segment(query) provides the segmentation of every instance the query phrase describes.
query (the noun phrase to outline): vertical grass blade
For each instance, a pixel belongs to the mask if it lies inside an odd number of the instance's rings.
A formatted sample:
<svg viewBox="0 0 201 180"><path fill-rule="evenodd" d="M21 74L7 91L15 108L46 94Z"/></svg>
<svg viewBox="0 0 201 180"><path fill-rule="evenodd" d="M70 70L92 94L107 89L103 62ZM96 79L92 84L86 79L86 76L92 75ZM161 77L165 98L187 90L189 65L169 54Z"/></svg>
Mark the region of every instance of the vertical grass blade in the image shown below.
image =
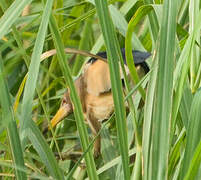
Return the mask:
<svg viewBox="0 0 201 180"><path fill-rule="evenodd" d="M65 79L70 89L70 94L71 100L74 106L74 112L76 120L77 127L78 129L82 147L84 152L87 151L85 158L86 163L87 167L87 170L89 178L94 180L98 179L98 177L96 173L96 170L94 161L91 149L87 150L87 149L89 145L89 141L86 127L84 123L84 118L81 103L78 97L70 71L70 69L67 63L65 54L64 50L64 46L58 30L58 28L54 19L52 15L51 17L50 22L50 28L52 32L54 43L56 48L60 66L63 72L64 76Z"/></svg>
<svg viewBox="0 0 201 180"><path fill-rule="evenodd" d="M121 83L120 78L120 73L118 63L118 59L119 61L121 55L119 45L117 41L117 37L114 28L113 24L110 17L108 8L107 1L97 0L95 0L96 7L104 39L106 46L108 56L108 60L110 71L111 82L112 86L112 90L114 102L116 119L117 130L119 143L120 150L122 161L124 175L124 179L126 179L126 180L130 178L129 166L128 155L128 149L127 134L125 110L123 99L123 92Z"/></svg>
<svg viewBox="0 0 201 180"><path fill-rule="evenodd" d="M186 133L185 128L183 128L178 136L177 140L171 150L170 155L169 153L168 169L168 179L173 179L172 177L176 176L174 175L178 176L179 172L176 172L175 170L176 166L180 166L178 162L179 161L181 162L183 160L183 156L184 152L181 152L181 148L184 144L185 143L184 140L185 142Z"/></svg>
<svg viewBox="0 0 201 180"><path fill-rule="evenodd" d="M57 163L53 153L52 152L45 140L41 134L40 131L33 121L30 121L29 128L28 126L28 131L25 132L28 134L26 134L30 140L32 142L33 146L38 153L42 161L45 165L46 166L48 171L51 176L55 179L63 180L64 178L62 173Z"/></svg>
<svg viewBox="0 0 201 180"><path fill-rule="evenodd" d="M175 123L179 108L183 92L183 88L187 77L190 64L190 59L192 51L192 50L194 46L196 35L200 30L201 26L201 20L200 22L201 14L201 10L197 16L194 30L193 31L188 38L183 49L177 64L174 74L174 80L173 82L175 90L175 96L173 104L172 121L173 130L175 126Z"/></svg>
<svg viewBox="0 0 201 180"><path fill-rule="evenodd" d="M196 74L198 70L198 65L200 58L200 50L198 46L196 45L194 45L193 50L191 57L190 71L191 77L190 75L191 80L190 80L192 92L195 92L196 90L195 86ZM196 17L199 12L200 6L199 8L200 1L195 0L191 0L189 3L189 33L192 33L194 28L195 28L196 24L195 25L196 19ZM200 33L197 33L195 38L198 43L199 45L200 43Z"/></svg>
<svg viewBox="0 0 201 180"><path fill-rule="evenodd" d="M139 79L136 68L135 67L133 59L132 48L132 35L135 27L141 19L143 17L147 14L153 9L152 6L147 6L149 5L140 7L131 19L128 25L128 29L126 34L125 43L125 47L126 61L131 75L132 79L133 80L135 84L139 83ZM145 99L145 92L144 90L140 85L139 90L139 91L143 99L144 101Z"/></svg>
<svg viewBox="0 0 201 180"><path fill-rule="evenodd" d="M40 60L40 56L42 52L46 33L48 24L49 17L51 12L53 1L54 0L51 0L46 3L43 14L37 37L32 55L28 73L27 81L26 81L23 99L22 106L22 114L20 121L21 133L21 137L23 148L25 148L26 142L25 140L27 136L31 142L41 158L44 164L47 168L50 174L56 179L63 179L63 175L61 173L54 156L51 152L46 142L43 138L40 131L38 130L36 126L32 120L32 104L36 87L36 83L39 71Z"/></svg>
<svg viewBox="0 0 201 180"><path fill-rule="evenodd" d="M146 5L148 6L142 6L138 9L129 22L128 27L126 34L125 43L125 48L126 60L130 73L131 77L135 84L138 84L139 80L139 79L134 63L132 52L132 38L133 32L137 24L139 23L140 19L150 12L153 9L152 6ZM137 124L138 124L135 117L134 116L135 110L133 110L130 106L130 110L133 114L134 129L135 133L137 147L137 151L136 160L134 165L134 169L132 175L132 179L140 179L141 175L142 159L141 160L142 152L142 140L141 136L139 132L139 128ZM140 85L138 89L141 95L143 100L145 100L145 91Z"/></svg>
<svg viewBox="0 0 201 180"><path fill-rule="evenodd" d="M193 165L190 164L192 163L191 161L193 157L193 154L197 151L195 151L199 144L200 144L201 136L201 130L200 132L201 124L201 113L200 109L201 105L201 90L199 90L195 95L193 99L193 100L190 112L189 123L186 133L187 138L187 142L184 157L184 159L182 163L182 166L180 174L180 179L184 179L184 177L189 167Z"/></svg>
<svg viewBox="0 0 201 180"><path fill-rule="evenodd" d="M156 14L155 12L150 12L148 16L149 17L150 27L150 28L155 45L158 37L159 28L159 25ZM153 0L145 0L143 1L147 4L153 4Z"/></svg>
<svg viewBox="0 0 201 180"><path fill-rule="evenodd" d="M170 121L172 105L173 87L173 78L174 56L175 39L176 31L176 21L177 1L168 0L164 1L161 27L160 36L158 60L158 70L156 86L154 107L153 118L153 133L152 156L152 175L150 178L159 180L167 178L168 166L169 141Z"/></svg>
<svg viewBox="0 0 201 180"><path fill-rule="evenodd" d="M3 122L0 123L1 124L5 125L7 128L9 140L13 157L15 170L17 179L22 180L26 179L27 177L25 172L20 170L20 169L24 169L25 170L23 155L22 149L21 145L17 128L17 125L14 118L14 115L11 102L10 100L10 96L5 80L4 82L3 69L3 65L1 55L0 58L0 87L1 91L0 96L0 100L2 111L2 118Z"/></svg>
<svg viewBox="0 0 201 180"><path fill-rule="evenodd" d="M25 143L25 137L24 133L25 133L27 127L28 127L31 120L32 108L32 104L34 96L34 93L36 88L36 84L38 76L39 70L40 60L40 56L42 52L45 38L46 33L48 24L49 17L50 15L53 2L53 0L48 0L50 1L47 1L43 12L42 19L37 36L36 40L31 59L31 62L29 68L27 80L25 86L24 94L22 104L22 109L20 123L21 129L20 127L21 133L22 145L24 149Z"/></svg>
<svg viewBox="0 0 201 180"><path fill-rule="evenodd" d="M189 82L186 81L186 85L184 86L183 95L181 101L181 103L179 109L180 115L181 113L182 121L183 123L185 128L187 129L188 125L188 121L189 119L191 106L193 98L193 96L191 92Z"/></svg>
<svg viewBox="0 0 201 180"><path fill-rule="evenodd" d="M92 24L92 20L90 19L86 21L83 29L83 33L82 38L79 45L79 49L82 50L87 50L87 48L89 45L88 46L89 42L89 38L90 34L88 33L91 33L91 29L90 29ZM75 60L75 64L74 64L72 72L74 76L75 75L76 76L84 63L84 58L82 56L78 55Z"/></svg>
<svg viewBox="0 0 201 180"><path fill-rule="evenodd" d="M125 17L127 15L123 16L122 14L114 5L110 5L109 7L109 11L111 15L112 21L115 27L119 32L121 35L125 37L126 35L128 25L127 21ZM145 49L143 45L139 39L138 39L137 35L133 32L132 39L132 44L134 49L136 49L140 50L145 51ZM128 10L129 12L129 9Z"/></svg>
<svg viewBox="0 0 201 180"><path fill-rule="evenodd" d="M22 0L24 1L19 0L15 0L10 7L9 7L1 18L0 21L0 40L7 32L8 34L8 32L10 28L19 16L23 10L25 6L29 4L32 0Z"/></svg>
<svg viewBox="0 0 201 180"><path fill-rule="evenodd" d="M195 154L194 152L192 159L190 163L190 165L188 169L184 178L184 180L195 179L199 178L199 174L197 177L198 171L199 167L200 169L201 157L201 141L200 141L195 150Z"/></svg>
<svg viewBox="0 0 201 180"><path fill-rule="evenodd" d="M151 72L147 90L147 92L145 104L144 117L143 136L142 146L143 156L143 163L144 179L146 180L151 176L150 172L152 172L151 157L151 145L152 131L152 127L153 119L152 115L154 104L154 96L156 83L157 73L158 68L157 65L156 57L154 55L153 60L154 60L152 66L153 71Z"/></svg>

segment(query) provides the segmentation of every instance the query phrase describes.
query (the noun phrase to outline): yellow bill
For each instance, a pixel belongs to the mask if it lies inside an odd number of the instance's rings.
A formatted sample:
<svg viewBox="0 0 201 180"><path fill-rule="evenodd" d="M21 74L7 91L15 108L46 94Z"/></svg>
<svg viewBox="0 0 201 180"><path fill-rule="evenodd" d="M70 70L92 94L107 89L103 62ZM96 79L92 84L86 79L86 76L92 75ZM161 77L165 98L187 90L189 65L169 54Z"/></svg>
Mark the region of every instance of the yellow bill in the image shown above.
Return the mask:
<svg viewBox="0 0 201 180"><path fill-rule="evenodd" d="M61 106L59 110L58 110L56 114L51 121L51 123L52 129L54 127L68 115L72 110L70 105L69 104L65 104ZM50 128L51 127L47 128L50 129Z"/></svg>

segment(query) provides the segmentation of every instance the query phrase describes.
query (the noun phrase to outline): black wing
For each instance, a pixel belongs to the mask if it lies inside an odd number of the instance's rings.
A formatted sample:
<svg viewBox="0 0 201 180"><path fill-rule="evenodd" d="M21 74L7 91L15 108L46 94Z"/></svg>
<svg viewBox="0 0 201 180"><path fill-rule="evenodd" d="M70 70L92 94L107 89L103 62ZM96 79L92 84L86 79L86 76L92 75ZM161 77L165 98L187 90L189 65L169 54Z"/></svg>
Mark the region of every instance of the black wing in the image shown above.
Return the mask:
<svg viewBox="0 0 201 180"><path fill-rule="evenodd" d="M135 64L136 65L140 64L144 62L145 62L146 59L151 56L151 53L147 52L143 52L138 50L133 50L132 52ZM106 59L107 59L107 53L105 52L99 52L97 55L102 57ZM122 48L121 51L124 62L126 64L125 52L125 48ZM98 59L94 58L90 58L88 62L91 63L95 62Z"/></svg>

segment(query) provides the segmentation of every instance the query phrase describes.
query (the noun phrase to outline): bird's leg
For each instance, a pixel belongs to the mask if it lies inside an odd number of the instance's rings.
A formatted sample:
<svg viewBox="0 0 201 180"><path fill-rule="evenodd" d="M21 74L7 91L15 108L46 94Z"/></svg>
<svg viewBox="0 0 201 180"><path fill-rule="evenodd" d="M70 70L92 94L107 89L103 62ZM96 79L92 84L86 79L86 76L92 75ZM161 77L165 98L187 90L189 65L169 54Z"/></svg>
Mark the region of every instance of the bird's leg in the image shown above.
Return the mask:
<svg viewBox="0 0 201 180"><path fill-rule="evenodd" d="M86 119L88 123L90 128L92 131L94 137L96 137L98 133L101 128L101 123L97 120L99 119L95 118L91 109L90 108L87 112L87 117ZM100 134L95 141L94 144L94 157L96 158L100 155L101 151L101 139Z"/></svg>

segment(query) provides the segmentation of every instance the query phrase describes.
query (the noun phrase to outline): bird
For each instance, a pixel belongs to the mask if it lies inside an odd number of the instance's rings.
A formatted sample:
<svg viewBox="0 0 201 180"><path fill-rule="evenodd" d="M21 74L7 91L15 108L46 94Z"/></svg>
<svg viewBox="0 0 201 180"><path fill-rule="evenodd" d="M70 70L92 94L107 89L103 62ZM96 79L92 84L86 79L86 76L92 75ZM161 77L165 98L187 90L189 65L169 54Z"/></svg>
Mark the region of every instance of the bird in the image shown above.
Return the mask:
<svg viewBox="0 0 201 180"><path fill-rule="evenodd" d="M85 120L89 126L91 130L93 135L96 136L101 128L101 121L109 118L114 111L114 105L113 98L111 90L111 86L109 68L107 61L102 60L107 58L107 52L99 52L97 55L88 60L88 61L84 66L83 71L79 77L74 82L76 90L81 102ZM50 123L52 128L54 127L61 121L70 114L73 113L73 105L70 98L69 90L68 87L66 92L65 92L61 101L60 107L52 119ZM149 72L149 65L145 62L147 58L149 58L151 54L148 52L144 52L136 50L132 50L134 61L137 71L140 76L144 75ZM94 157L98 157L101 153L101 139L100 134L94 142ZM121 51L125 66L125 67L129 73L126 63L125 53L125 49L122 47ZM123 83L123 76L120 77Z"/></svg>

